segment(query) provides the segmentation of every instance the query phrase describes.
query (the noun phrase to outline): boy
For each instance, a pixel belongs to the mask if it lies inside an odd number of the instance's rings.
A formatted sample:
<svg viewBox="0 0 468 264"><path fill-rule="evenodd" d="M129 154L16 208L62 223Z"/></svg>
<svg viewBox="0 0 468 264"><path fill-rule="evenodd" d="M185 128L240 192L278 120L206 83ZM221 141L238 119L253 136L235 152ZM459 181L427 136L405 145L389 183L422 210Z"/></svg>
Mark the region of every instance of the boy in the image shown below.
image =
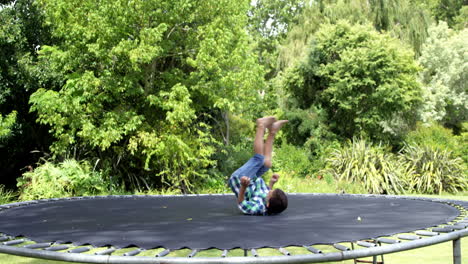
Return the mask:
<svg viewBox="0 0 468 264"><path fill-rule="evenodd" d="M281 120L277 121L274 117L265 117L257 119L257 123L256 134L254 142L254 147L255 155L241 167L234 172L231 176L228 183L230 187L237 197L238 208L245 214L254 215L270 215L280 213L286 209L288 204L288 200L286 194L280 189L273 189L274 184L278 181L279 175L274 173L267 188L265 182L261 176L271 168L272 164L271 160L272 154L274 137L284 124L288 122L287 120ZM268 129L269 133L265 142L264 142L265 129Z"/></svg>

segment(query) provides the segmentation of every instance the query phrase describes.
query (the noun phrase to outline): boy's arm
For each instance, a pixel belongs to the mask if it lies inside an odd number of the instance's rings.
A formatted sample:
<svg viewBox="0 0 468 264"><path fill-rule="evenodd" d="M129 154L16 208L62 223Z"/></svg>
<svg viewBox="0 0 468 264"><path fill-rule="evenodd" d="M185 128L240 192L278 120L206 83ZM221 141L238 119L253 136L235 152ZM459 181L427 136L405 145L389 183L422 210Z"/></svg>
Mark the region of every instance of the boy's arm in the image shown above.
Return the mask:
<svg viewBox="0 0 468 264"><path fill-rule="evenodd" d="M250 183L250 179L248 177L244 176L242 177L241 178L241 185L239 189L238 200L238 204L242 203L244 201L245 191L247 187Z"/></svg>
<svg viewBox="0 0 468 264"><path fill-rule="evenodd" d="M276 173L274 173L271 178L269 184L269 189L272 190L274 185L278 180L279 179L279 175Z"/></svg>

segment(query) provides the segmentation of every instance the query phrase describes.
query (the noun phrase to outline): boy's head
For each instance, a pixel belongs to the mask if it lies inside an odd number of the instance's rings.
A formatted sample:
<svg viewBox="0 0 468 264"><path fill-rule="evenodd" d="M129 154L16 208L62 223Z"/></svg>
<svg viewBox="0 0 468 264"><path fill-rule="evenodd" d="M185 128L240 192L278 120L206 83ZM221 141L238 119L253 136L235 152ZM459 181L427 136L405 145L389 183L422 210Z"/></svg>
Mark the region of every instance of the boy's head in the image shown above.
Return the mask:
<svg viewBox="0 0 468 264"><path fill-rule="evenodd" d="M271 195L268 200L267 205L267 213L271 215L272 214L278 214L285 210L287 208L288 204L288 199L285 193L280 189L274 189L271 193Z"/></svg>

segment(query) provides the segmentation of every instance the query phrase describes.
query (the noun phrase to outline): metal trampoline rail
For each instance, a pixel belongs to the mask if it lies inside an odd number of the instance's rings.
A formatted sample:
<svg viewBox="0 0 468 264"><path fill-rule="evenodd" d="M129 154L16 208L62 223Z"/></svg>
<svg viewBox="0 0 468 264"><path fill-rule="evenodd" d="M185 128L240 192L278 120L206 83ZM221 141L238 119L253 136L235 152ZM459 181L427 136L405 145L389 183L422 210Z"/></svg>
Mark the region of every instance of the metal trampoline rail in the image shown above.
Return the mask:
<svg viewBox="0 0 468 264"><path fill-rule="evenodd" d="M276 263L317 263L348 260L382 255L414 249L452 241L453 247L453 264L461 264L461 239L468 236L468 207L457 204L453 201L443 201L459 208L461 213L453 225L449 223L442 227L431 227L426 230L416 230L411 234L401 234L393 238L379 237L372 240L353 241L343 243L355 243L363 248L358 249L346 247L340 244L329 245L340 250L336 252L328 252L306 245L302 246L312 254L293 255L286 248L277 248L282 255L276 256L260 256L255 249L249 249L249 256L229 257L229 250L221 250L222 254L218 257L198 257L199 250L193 249L187 257L166 257L172 250L166 249L153 256L137 256L146 249L137 248L124 254L112 254L120 248L111 247L104 250L97 251L93 254L88 253L92 249L84 245L78 246L57 241L53 243L42 243L21 245L32 241L27 238L19 237L12 237L0 234L0 253L51 260L58 260L71 262L94 263L123 263L134 264L151 263L180 264L184 263L191 264L204 264L253 263L257 264ZM0 210L12 207L25 205L29 202L2 205ZM406 197L397 198L442 201L437 199ZM48 248L67 250L62 252L52 250ZM28 203L35 203L41 201L32 201ZM359 195L363 196L374 196L372 195ZM387 196L393 198L397 196Z"/></svg>
<svg viewBox="0 0 468 264"><path fill-rule="evenodd" d="M16 247L1 245L0 252L3 253L36 258L74 262L99 263L129 263L134 264L151 263L180 264L184 263L195 264L217 264L240 263L264 264L269 263L314 263L334 261L339 261L386 254L409 250L441 243L449 241L453 241L454 259L454 264L461 264L461 252L460 241L462 237L468 236L468 229L453 232L407 242L388 245L337 252L302 255L295 255L255 257L216 257L218 258L202 257L198 258L168 257L161 258L141 256L123 256L101 255L94 255L75 253L64 253L41 250L37 250L21 247Z"/></svg>

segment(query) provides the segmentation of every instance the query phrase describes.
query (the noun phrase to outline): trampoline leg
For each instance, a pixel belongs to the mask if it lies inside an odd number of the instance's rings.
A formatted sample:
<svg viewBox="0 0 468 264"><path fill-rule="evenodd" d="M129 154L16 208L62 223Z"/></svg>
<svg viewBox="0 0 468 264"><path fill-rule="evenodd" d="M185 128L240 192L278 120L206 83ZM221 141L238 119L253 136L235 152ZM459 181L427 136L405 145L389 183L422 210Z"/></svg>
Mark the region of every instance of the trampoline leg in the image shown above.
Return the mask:
<svg viewBox="0 0 468 264"><path fill-rule="evenodd" d="M377 260L377 256L373 256L373 264L377 264L378 263Z"/></svg>
<svg viewBox="0 0 468 264"><path fill-rule="evenodd" d="M459 238L454 240L453 241L453 263L456 264L461 264L461 239Z"/></svg>
<svg viewBox="0 0 468 264"><path fill-rule="evenodd" d="M244 249L244 256L247 257L248 255L248 250L246 249Z"/></svg>
<svg viewBox="0 0 468 264"><path fill-rule="evenodd" d="M354 249L354 243L351 243L351 247L353 251ZM357 264L357 260L356 257L354 260L354 264Z"/></svg>

